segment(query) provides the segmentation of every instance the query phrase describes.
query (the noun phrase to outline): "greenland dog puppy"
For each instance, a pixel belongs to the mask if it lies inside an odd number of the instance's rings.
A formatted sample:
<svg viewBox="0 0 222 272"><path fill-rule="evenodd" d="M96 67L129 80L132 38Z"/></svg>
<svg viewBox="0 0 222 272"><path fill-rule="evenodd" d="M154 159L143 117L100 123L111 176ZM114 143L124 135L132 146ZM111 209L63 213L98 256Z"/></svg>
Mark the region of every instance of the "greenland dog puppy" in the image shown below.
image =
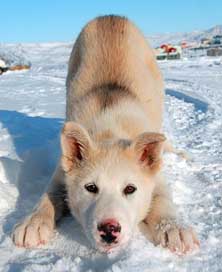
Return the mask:
<svg viewBox="0 0 222 272"><path fill-rule="evenodd" d="M152 50L141 33L128 19L117 16L104 16L94 19L85 26L75 42L69 62L67 81L66 122L61 133L61 158L47 190L30 216L25 219L23 223L16 226L13 232L13 241L17 246L26 247L33 247L47 243L52 236L57 222L68 208L73 216L79 221L83 228L87 237L91 240L93 245L102 252L110 252L123 248L129 241L138 225L143 223L143 229L155 245L159 244L179 253L184 253L194 249L199 243L195 233L191 227L184 226L177 217L176 209L170 195L161 173L162 157L166 137L162 134L163 108L164 101L163 80Z"/></svg>

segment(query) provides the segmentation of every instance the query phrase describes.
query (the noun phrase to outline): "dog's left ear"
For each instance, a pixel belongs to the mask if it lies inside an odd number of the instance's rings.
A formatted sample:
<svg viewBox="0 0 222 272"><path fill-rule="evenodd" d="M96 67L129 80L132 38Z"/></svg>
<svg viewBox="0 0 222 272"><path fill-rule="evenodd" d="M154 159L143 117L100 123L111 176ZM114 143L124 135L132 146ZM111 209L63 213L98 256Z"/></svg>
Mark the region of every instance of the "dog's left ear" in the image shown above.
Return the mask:
<svg viewBox="0 0 222 272"><path fill-rule="evenodd" d="M62 167L63 168L65 172L70 172L74 167L78 167L79 166L86 160L87 160L93 148L93 144L91 139L86 129L77 123L73 122L66 122L63 128L61 136L61 141L62 157L61 161Z"/></svg>
<svg viewBox="0 0 222 272"><path fill-rule="evenodd" d="M166 139L164 135L159 133L150 133L146 132L141 134L133 141L133 146L135 154L139 164L145 169L149 170L149 172L154 173L158 171L160 169L162 162L163 144Z"/></svg>

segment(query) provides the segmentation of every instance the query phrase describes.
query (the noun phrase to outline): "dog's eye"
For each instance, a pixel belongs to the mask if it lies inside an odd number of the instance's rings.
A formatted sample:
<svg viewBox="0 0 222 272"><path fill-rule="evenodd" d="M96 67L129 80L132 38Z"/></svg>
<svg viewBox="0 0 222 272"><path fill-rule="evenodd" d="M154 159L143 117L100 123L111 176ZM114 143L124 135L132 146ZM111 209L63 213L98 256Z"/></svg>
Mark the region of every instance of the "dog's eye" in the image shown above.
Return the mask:
<svg viewBox="0 0 222 272"><path fill-rule="evenodd" d="M137 189L135 186L131 185L127 185L124 190L125 191L123 191L125 195L133 194Z"/></svg>
<svg viewBox="0 0 222 272"><path fill-rule="evenodd" d="M88 183L90 184L86 184L85 187L85 188L88 192L96 194L96 192L97 194L99 190L97 186L93 183Z"/></svg>

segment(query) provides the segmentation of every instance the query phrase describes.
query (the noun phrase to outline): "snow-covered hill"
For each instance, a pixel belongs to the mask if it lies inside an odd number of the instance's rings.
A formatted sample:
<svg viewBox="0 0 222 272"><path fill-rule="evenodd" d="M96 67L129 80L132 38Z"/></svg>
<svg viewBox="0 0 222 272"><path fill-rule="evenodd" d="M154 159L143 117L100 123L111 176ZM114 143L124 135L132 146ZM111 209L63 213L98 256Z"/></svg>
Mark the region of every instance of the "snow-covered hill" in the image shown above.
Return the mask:
<svg viewBox="0 0 222 272"><path fill-rule="evenodd" d="M218 25L206 30L198 30L190 32L166 33L164 33L153 35L148 36L148 38L154 47L158 46L162 44L167 43L179 44L179 43L184 41L189 42L199 42L203 38L211 38L216 35L222 35L222 25Z"/></svg>
<svg viewBox="0 0 222 272"><path fill-rule="evenodd" d="M182 257L177 257L161 247L154 247L138 231L124 254L114 258L103 256L93 250L86 239L79 225L72 218L67 218L61 222L54 240L47 246L34 250L28 250L15 247L12 243L10 235L13 225L25 215L29 213L39 198L51 176L57 159L59 146L58 135L63 122L65 109L65 80L67 68L67 63L72 44L60 43L52 44L35 44L21 45L24 56L32 62L32 70L23 72L7 72L0 77L0 271L16 272L21 271L71 271L75 272L98 271L128 272L167 271L190 271L195 272L204 271L221 272L222 261L222 158L222 58L198 58L190 60L172 61L159 63L166 81L165 120L165 131L173 140L179 148L185 149L192 154L193 161L187 162L171 154L165 156L165 173L171 187L175 201L196 229L201 241L200 251L193 255ZM6 49L15 50L16 45L4 45Z"/></svg>

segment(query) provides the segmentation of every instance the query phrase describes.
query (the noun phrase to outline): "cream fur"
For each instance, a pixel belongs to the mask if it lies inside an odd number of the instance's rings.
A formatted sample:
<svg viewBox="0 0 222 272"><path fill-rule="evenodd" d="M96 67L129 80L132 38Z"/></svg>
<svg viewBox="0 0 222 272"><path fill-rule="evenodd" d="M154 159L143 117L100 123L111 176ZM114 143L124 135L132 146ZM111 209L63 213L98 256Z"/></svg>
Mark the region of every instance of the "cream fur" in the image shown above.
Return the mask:
<svg viewBox="0 0 222 272"><path fill-rule="evenodd" d="M48 189L31 215L21 224L16 227L13 234L13 240L17 246L33 247L46 242L51 238L54 226L66 207L64 199L65 192L68 199L69 209L82 225L88 237L99 250L107 252L123 247L129 240L138 224L143 223L143 230L155 244L160 244L183 253L194 248L199 243L194 232L191 228L183 228L178 224L176 210L166 185L161 175L161 161L165 138L161 133L162 127L164 94L163 89L163 81L152 50L138 29L126 18L115 16L103 16L95 19L87 24L80 34L74 46L70 58L67 79L67 98L66 123L61 134L62 157ZM99 235L97 225L108 217L116 219L121 225L122 229L118 243L112 246L104 245ZM86 191L84 186L92 181L99 187L99 195L94 195ZM133 195L127 196L123 195L124 188L131 183L136 186L137 190Z"/></svg>

